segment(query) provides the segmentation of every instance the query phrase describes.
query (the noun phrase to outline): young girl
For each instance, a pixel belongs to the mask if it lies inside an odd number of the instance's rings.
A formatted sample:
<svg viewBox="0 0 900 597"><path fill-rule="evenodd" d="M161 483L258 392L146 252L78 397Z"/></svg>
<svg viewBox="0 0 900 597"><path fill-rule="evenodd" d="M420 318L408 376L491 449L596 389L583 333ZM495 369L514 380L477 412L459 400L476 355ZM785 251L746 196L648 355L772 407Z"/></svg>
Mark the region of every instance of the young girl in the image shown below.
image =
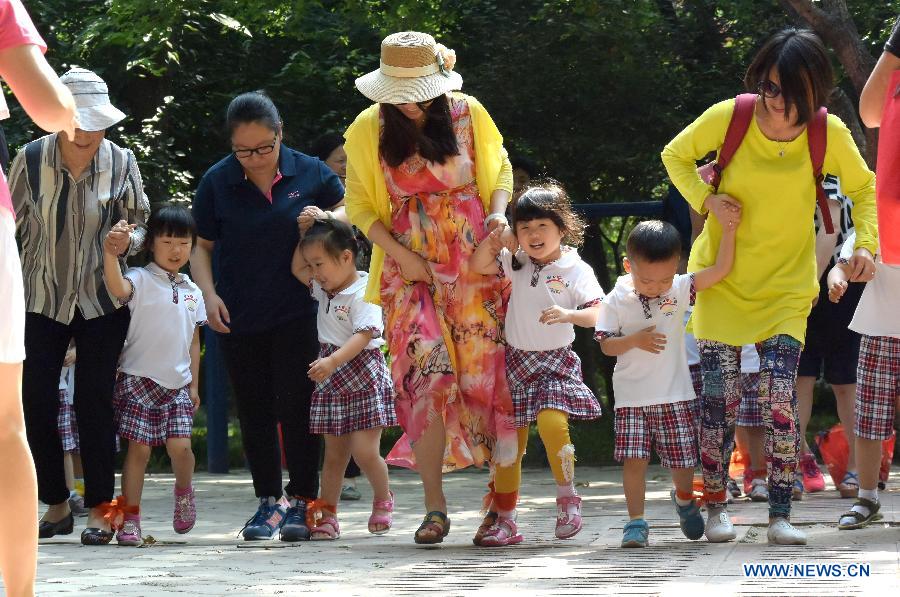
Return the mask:
<svg viewBox="0 0 900 597"><path fill-rule="evenodd" d="M116 536L119 545L137 546L142 543L139 510L146 466L153 446L165 445L172 464L175 479L173 528L178 534L187 533L193 528L196 518L192 478L195 462L191 446L192 419L199 402L197 387L200 351L198 326L206 323L206 311L201 291L187 276L178 272L188 262L196 236L196 227L190 212L183 207L166 206L153 213L147 223L146 245L152 255L152 262L143 268L130 268L123 277L109 234L104 243L104 277L109 292L128 306L131 314L127 338L120 362L114 398L115 419L119 435L129 441L121 482L124 501L124 521ZM126 231L131 225L121 220L109 233Z"/></svg>
<svg viewBox="0 0 900 597"><path fill-rule="evenodd" d="M521 465L529 423L536 421L557 486L557 519L555 533L557 538L570 538L581 530L581 500L575 491L574 476L575 451L569 435L568 418L593 419L600 416L600 407L592 392L583 382L580 360L571 347L575 335L573 326L594 327L598 313L598 305L604 294L590 266L582 261L574 247L582 242L584 224L574 213L564 190L556 184L529 187L515 202L512 212L512 229L519 246L515 255L503 247L500 230L495 230L471 257L471 268L484 275L503 273L511 282L511 296L505 322L507 375L512 397L519 438L519 456L514 466L496 468L493 500L496 513L494 523L481 538L481 546L501 546L522 542L514 520Z"/></svg>
<svg viewBox="0 0 900 597"><path fill-rule="evenodd" d="M355 268L357 245L351 227L335 219L311 219L307 210L298 218L302 237L293 255L292 271L299 281L310 287L311 294L318 303L317 328L321 347L318 359L310 363L308 375L317 385L312 397L309 432L325 434L325 449L320 498L308 507L311 540L334 540L341 536L336 516L343 475L351 455L371 483L374 493L373 510L368 523L369 532L378 535L387 533L392 526L393 496L389 489L387 465L379 452L382 427L396 425L392 382L380 347L384 344L382 311L378 306L365 302L364 297L368 276Z"/></svg>

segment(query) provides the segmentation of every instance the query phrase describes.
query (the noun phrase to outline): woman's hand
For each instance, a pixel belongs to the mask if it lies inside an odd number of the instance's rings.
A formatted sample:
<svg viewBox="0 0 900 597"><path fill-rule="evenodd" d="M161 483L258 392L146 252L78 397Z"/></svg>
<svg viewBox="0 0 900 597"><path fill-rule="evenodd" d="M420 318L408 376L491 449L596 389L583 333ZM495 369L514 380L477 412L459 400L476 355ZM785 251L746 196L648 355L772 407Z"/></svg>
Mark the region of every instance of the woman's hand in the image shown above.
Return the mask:
<svg viewBox="0 0 900 597"><path fill-rule="evenodd" d="M230 316L227 308L221 298L216 293L208 296L204 296L207 314L207 321L209 325L214 331L225 334L230 333Z"/></svg>
<svg viewBox="0 0 900 597"><path fill-rule="evenodd" d="M311 363L308 372L309 378L317 383L320 383L327 379L337 368L337 364L332 356L328 356L326 357L317 359Z"/></svg>
<svg viewBox="0 0 900 597"><path fill-rule="evenodd" d="M400 267L402 277L409 282L421 282L432 283L432 276L431 271L426 260L417 254L407 249L397 261Z"/></svg>
<svg viewBox="0 0 900 597"><path fill-rule="evenodd" d="M872 254L868 249L863 248L859 248L854 251L852 256L849 261L849 265L851 270L850 282L869 282L875 277L876 269L875 263Z"/></svg>
<svg viewBox="0 0 900 597"><path fill-rule="evenodd" d="M504 247L514 255L519 248L519 244L516 236L511 227L507 226L503 228L503 229L500 235L500 241Z"/></svg>
<svg viewBox="0 0 900 597"><path fill-rule="evenodd" d="M726 194L710 194L704 202L704 207L715 216L723 228L735 228L740 221L742 207L739 201Z"/></svg>
<svg viewBox="0 0 900 597"><path fill-rule="evenodd" d="M499 226L508 227L508 221L505 215L500 213L493 213L486 217L485 224L485 228L488 233L493 232Z"/></svg>
<svg viewBox="0 0 900 597"><path fill-rule="evenodd" d="M130 244L131 236L131 232L135 229L135 224L130 224L124 220L120 220L110 229L105 238L103 244L104 251L113 255L118 256L126 252Z"/></svg>
<svg viewBox="0 0 900 597"><path fill-rule="evenodd" d="M326 212L315 206L306 206L298 216L297 221L300 234L302 237L308 229L312 226L316 219L324 219L328 217Z"/></svg>

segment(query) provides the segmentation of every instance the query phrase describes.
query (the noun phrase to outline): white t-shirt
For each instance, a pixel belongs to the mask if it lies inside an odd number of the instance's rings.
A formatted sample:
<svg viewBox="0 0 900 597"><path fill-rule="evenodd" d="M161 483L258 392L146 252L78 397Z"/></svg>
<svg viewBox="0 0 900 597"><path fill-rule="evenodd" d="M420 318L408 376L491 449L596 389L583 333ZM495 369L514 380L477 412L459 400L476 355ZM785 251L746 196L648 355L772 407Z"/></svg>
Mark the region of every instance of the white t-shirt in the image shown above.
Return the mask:
<svg viewBox="0 0 900 597"><path fill-rule="evenodd" d="M319 342L341 347L357 332L368 329L379 332L366 344L366 349L378 348L384 345L383 332L384 327L382 310L379 306L366 302L364 298L368 277L367 272L356 272L360 275L358 280L345 289L331 297L314 279L311 283L311 295L318 303L317 325Z"/></svg>
<svg viewBox="0 0 900 597"><path fill-rule="evenodd" d="M615 336L628 336L650 326L656 326L655 331L666 335L666 346L661 353L655 354L636 348L618 356L613 376L616 408L655 405L695 399L685 349L685 313L693 301L693 275L676 275L670 290L656 298L640 297L636 292L630 274L619 278L613 290L606 296L601 304L596 330Z"/></svg>
<svg viewBox="0 0 900 597"><path fill-rule="evenodd" d="M125 275L133 284L133 295L127 303L132 315L119 367L120 371L126 374L148 378L167 389L179 389L192 382L190 348L196 326L205 324L207 319L203 297L199 288L184 274L176 274L173 281L169 274L153 262L143 268L130 268Z"/></svg>
<svg viewBox="0 0 900 597"><path fill-rule="evenodd" d="M18 363L24 361L25 357L24 341L25 309L24 292L22 280L22 268L15 239L15 222L13 216L4 208L0 207L0 363Z"/></svg>
<svg viewBox="0 0 900 597"><path fill-rule="evenodd" d="M522 266L519 270L513 270L511 253L504 247L498 257L504 273L511 283L511 296L505 322L506 341L516 349L531 351L545 351L557 349L571 345L575 338L574 326L570 323L544 324L539 322L542 311L554 305L567 309L576 309L603 298L604 293L591 267L582 260L574 248L563 246L560 258L542 266L533 263L524 251L518 250L515 257Z"/></svg>
<svg viewBox="0 0 900 597"><path fill-rule="evenodd" d="M758 353L754 344L750 344L742 346L741 359L741 373L758 373L760 368L760 362ZM684 335L687 361L689 366L700 364L699 349L695 337L690 333L686 331ZM686 326L693 308L691 307L686 311L684 321Z"/></svg>
<svg viewBox="0 0 900 597"><path fill-rule="evenodd" d="M876 274L873 280L867 283L852 319L848 327L855 332L870 336L885 336L900 338L900 266L883 264L880 253L876 257ZM841 251L841 258L847 260L852 256L856 239L854 233L846 239Z"/></svg>

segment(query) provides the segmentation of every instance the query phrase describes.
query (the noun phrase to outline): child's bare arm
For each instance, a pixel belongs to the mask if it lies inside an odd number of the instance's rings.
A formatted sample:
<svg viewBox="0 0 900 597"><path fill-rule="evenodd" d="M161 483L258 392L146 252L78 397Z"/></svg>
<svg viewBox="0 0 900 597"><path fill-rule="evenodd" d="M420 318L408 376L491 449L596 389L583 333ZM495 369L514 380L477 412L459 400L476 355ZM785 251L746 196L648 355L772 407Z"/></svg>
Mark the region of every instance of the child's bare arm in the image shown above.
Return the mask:
<svg viewBox="0 0 900 597"><path fill-rule="evenodd" d="M366 347L373 337L372 331L361 331L356 333L341 347L329 356L317 359L311 363L308 373L309 377L315 382L320 383L329 377L337 368L355 358Z"/></svg>
<svg viewBox="0 0 900 597"><path fill-rule="evenodd" d="M694 285L696 291L704 290L719 282L729 274L733 266L735 250L736 229L740 221L740 212L733 216L734 227L724 226L721 240L719 246L716 263L712 266L698 272L694 273Z"/></svg>
<svg viewBox="0 0 900 597"><path fill-rule="evenodd" d="M471 256L469 262L470 268L477 273L484 275L498 274L500 270L499 265L496 260L503 247L501 237L504 227L503 225L497 225L492 232L488 235Z"/></svg>
<svg viewBox="0 0 900 597"><path fill-rule="evenodd" d="M829 298L833 303L838 303L846 291L851 274L851 268L848 263L838 262L828 273L827 281L829 292Z"/></svg>
<svg viewBox="0 0 900 597"><path fill-rule="evenodd" d="M129 298L132 292L133 287L131 282L123 276L118 257L118 252L111 241L108 233L103 244L103 255L104 279L106 286L110 293L118 299L123 301Z"/></svg>
<svg viewBox="0 0 900 597"><path fill-rule="evenodd" d="M312 269L303 257L298 243L294 250L291 263L291 272L300 282L309 287L312 276Z"/></svg>
<svg viewBox="0 0 900 597"><path fill-rule="evenodd" d="M599 340L601 351L608 356L619 356L632 349L637 348L657 355L665 349L666 341L666 335L655 331L655 326L650 326L633 334L617 337L605 337Z"/></svg>
<svg viewBox="0 0 900 597"><path fill-rule="evenodd" d="M191 360L190 369L192 377L190 384L190 398L196 410L199 406L200 402L199 397L199 373L201 346L200 345L200 327L196 325L194 332L190 348L190 356Z"/></svg>
<svg viewBox="0 0 900 597"><path fill-rule="evenodd" d="M597 305L581 309L567 309L555 305L544 310L539 319L540 323L548 324L563 323L571 323L580 327L591 328L595 327L599 313L600 307Z"/></svg>

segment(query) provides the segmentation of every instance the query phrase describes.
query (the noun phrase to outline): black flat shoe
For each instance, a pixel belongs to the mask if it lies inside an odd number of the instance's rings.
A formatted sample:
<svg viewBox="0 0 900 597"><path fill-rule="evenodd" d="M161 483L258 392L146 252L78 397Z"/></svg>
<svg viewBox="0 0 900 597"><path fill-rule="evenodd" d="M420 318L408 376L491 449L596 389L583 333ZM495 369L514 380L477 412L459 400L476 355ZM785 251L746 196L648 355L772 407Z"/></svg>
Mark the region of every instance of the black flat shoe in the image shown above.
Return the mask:
<svg viewBox="0 0 900 597"><path fill-rule="evenodd" d="M113 532L94 527L88 527L83 530L81 534L81 543L84 545L89 545L96 546L109 544L114 535Z"/></svg>
<svg viewBox="0 0 900 597"><path fill-rule="evenodd" d="M67 535L73 533L74 523L74 517L71 511L68 515L59 521L55 522L45 521L40 521L38 534L39 538L50 538L56 535Z"/></svg>

